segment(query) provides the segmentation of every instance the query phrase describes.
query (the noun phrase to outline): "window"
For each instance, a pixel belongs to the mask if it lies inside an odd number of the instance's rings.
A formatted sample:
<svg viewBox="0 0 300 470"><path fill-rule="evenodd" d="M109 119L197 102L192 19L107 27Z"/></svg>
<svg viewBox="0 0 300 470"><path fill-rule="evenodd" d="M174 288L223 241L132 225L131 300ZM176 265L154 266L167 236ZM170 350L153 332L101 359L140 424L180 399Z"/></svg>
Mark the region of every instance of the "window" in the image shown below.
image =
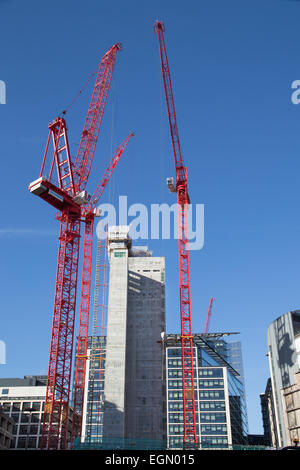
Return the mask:
<svg viewBox="0 0 300 470"><path fill-rule="evenodd" d="M177 359L169 359L168 361L168 365L169 369L171 367L181 367L181 360Z"/></svg>
<svg viewBox="0 0 300 470"><path fill-rule="evenodd" d="M168 371L168 377L171 378L182 378L182 370L180 369L171 369L169 370Z"/></svg>
<svg viewBox="0 0 300 470"><path fill-rule="evenodd" d="M224 411L225 409L225 402L223 401L209 401L205 402L200 402L200 410L207 411Z"/></svg>
<svg viewBox="0 0 300 470"><path fill-rule="evenodd" d="M28 440L28 448L36 448L37 440L37 438L35 437L29 437Z"/></svg>
<svg viewBox="0 0 300 470"><path fill-rule="evenodd" d="M26 446L26 439L28 438L24 437L19 437L18 440L17 448L25 448Z"/></svg>
<svg viewBox="0 0 300 470"><path fill-rule="evenodd" d="M181 401L177 401L179 402L169 402L168 407L170 412L171 411L183 410L183 402Z"/></svg>
<svg viewBox="0 0 300 470"><path fill-rule="evenodd" d="M183 434L184 432L184 427L183 425L179 425L178 423L178 425L172 424L173 425L169 425L169 434L176 434L174 435Z"/></svg>
<svg viewBox="0 0 300 470"><path fill-rule="evenodd" d="M227 414L219 412L221 413L200 413L200 422L203 423L207 422L218 423L225 423L226 421L226 415Z"/></svg>
<svg viewBox="0 0 300 470"><path fill-rule="evenodd" d="M223 434L227 434L227 426L225 425L220 424L212 425L208 424L210 425L201 425L201 434L204 435L214 435L212 434L218 435Z"/></svg>
<svg viewBox="0 0 300 470"><path fill-rule="evenodd" d="M182 387L182 380L169 380L168 383L168 388L171 389L181 389Z"/></svg>
<svg viewBox="0 0 300 470"><path fill-rule="evenodd" d="M18 423L19 419L19 413L12 413L11 417L12 417L15 423Z"/></svg>
<svg viewBox="0 0 300 470"><path fill-rule="evenodd" d="M93 413L90 418L91 419L91 423L95 424L97 423L101 423L102 425L103 421L103 413ZM89 416L88 417L89 419Z"/></svg>
<svg viewBox="0 0 300 470"><path fill-rule="evenodd" d="M184 418L183 415L183 413L169 413L169 423L182 423Z"/></svg>
<svg viewBox="0 0 300 470"><path fill-rule="evenodd" d="M228 444L227 438L223 437L202 437L202 447L207 448L214 447L214 448L218 447L221 448L225 447L226 448Z"/></svg>
<svg viewBox="0 0 300 470"><path fill-rule="evenodd" d="M8 395L9 393L9 389L7 388L3 388L2 391L2 395Z"/></svg>
<svg viewBox="0 0 300 470"><path fill-rule="evenodd" d="M36 411L40 411L40 402L33 402L32 405L32 409Z"/></svg>
<svg viewBox="0 0 300 470"><path fill-rule="evenodd" d="M38 413L33 413L31 416L31 422L34 423L38 423L40 422L40 418Z"/></svg>
<svg viewBox="0 0 300 470"><path fill-rule="evenodd" d="M3 404L2 402L3 411L8 412L10 411L11 403L9 402L4 402Z"/></svg>
<svg viewBox="0 0 300 470"><path fill-rule="evenodd" d="M20 425L19 434L26 435L28 432L28 426L26 425Z"/></svg>
<svg viewBox="0 0 300 470"><path fill-rule="evenodd" d="M168 357L181 357L181 349L177 348L169 348L167 351Z"/></svg>
<svg viewBox="0 0 300 470"><path fill-rule="evenodd" d="M169 441L169 445L171 448L182 447L183 445L183 440L182 438L172 437L174 436L170 437Z"/></svg>
<svg viewBox="0 0 300 470"><path fill-rule="evenodd" d="M223 370L220 368L199 368L198 375L200 377L223 377Z"/></svg>
<svg viewBox="0 0 300 470"><path fill-rule="evenodd" d="M32 425L31 427L30 425L29 433L32 434L38 434L38 425Z"/></svg>
<svg viewBox="0 0 300 470"><path fill-rule="evenodd" d="M21 423L28 423L29 421L29 413L22 413L21 416Z"/></svg>
<svg viewBox="0 0 300 470"><path fill-rule="evenodd" d="M182 400L183 398L183 393L179 391L169 391L168 394L169 399L172 400Z"/></svg>
<svg viewBox="0 0 300 470"><path fill-rule="evenodd" d="M199 391L199 399L202 400L208 400L219 399L223 399L225 398L224 394L224 390L209 390L205 391Z"/></svg>
<svg viewBox="0 0 300 470"><path fill-rule="evenodd" d="M16 440L15 438L12 438L10 446L10 448L15 448Z"/></svg>
<svg viewBox="0 0 300 470"><path fill-rule="evenodd" d="M90 436L92 435L97 436L102 435L102 426L100 425L90 425L86 427L86 436Z"/></svg>
<svg viewBox="0 0 300 470"><path fill-rule="evenodd" d="M95 392L89 392L88 395L88 400L91 401L100 401L101 399L101 394L102 396L101 392L97 391L93 391Z"/></svg>
<svg viewBox="0 0 300 470"><path fill-rule="evenodd" d="M199 379L199 388L223 388L224 386L224 381L221 379L206 379L208 380L203 379Z"/></svg>

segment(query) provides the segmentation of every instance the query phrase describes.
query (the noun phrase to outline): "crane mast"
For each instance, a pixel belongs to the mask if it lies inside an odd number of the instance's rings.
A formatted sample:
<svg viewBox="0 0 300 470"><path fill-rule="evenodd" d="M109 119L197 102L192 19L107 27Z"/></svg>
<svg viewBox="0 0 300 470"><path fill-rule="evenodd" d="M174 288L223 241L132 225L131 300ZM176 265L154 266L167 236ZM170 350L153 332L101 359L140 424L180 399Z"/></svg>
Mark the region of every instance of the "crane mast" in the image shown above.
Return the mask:
<svg viewBox="0 0 300 470"><path fill-rule="evenodd" d="M193 347L190 284L189 254L188 245L188 226L187 211L190 201L188 193L188 176L187 169L183 164L175 110L171 79L163 33L164 33L164 26L162 22L157 21L154 26L155 32L158 36L162 72L168 115L170 128L173 151L175 165L176 183L175 186L172 178L167 178L168 186L171 192L177 192L179 252L179 276L180 298L181 330L182 368L183 394L184 430L184 436L183 443L185 448L195 448L197 445L197 438L195 416L194 380Z"/></svg>

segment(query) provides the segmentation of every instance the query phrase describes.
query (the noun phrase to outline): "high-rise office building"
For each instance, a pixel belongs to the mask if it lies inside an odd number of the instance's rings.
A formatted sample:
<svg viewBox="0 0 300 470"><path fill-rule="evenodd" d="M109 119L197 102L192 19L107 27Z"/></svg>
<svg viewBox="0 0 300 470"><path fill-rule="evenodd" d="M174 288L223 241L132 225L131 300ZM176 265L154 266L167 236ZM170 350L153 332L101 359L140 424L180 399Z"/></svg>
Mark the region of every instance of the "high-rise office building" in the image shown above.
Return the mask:
<svg viewBox="0 0 300 470"><path fill-rule="evenodd" d="M277 439L276 443L278 447L284 447L292 444L294 438L300 439L300 405L298 397L299 393L299 381L300 353L300 310L287 312L287 313L279 317L270 324L267 332L268 348L268 352L273 399L274 413L276 428L275 434Z"/></svg>
<svg viewBox="0 0 300 470"><path fill-rule="evenodd" d="M245 398L243 384L239 373L222 356L214 344L222 345L223 350L226 345L220 334L218 340L214 334L193 334L194 350L195 417L199 448L206 449L231 449L239 445L246 445L248 429ZM181 345L180 335L167 335L164 342L166 353L167 411L168 447L180 449L183 445L184 422L183 413L183 399Z"/></svg>

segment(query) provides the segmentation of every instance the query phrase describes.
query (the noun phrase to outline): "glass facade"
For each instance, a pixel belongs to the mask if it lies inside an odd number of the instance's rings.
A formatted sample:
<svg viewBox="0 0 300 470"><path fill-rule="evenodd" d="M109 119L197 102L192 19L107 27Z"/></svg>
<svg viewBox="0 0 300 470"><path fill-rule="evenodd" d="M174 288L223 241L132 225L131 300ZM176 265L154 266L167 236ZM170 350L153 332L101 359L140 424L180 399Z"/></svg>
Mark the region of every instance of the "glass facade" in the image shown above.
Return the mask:
<svg viewBox="0 0 300 470"><path fill-rule="evenodd" d="M85 394L85 400L84 417L82 431L82 440L89 443L98 442L101 440L103 433L103 397L104 389L105 367L106 337L96 337L96 343L95 360L88 361L87 374L88 380ZM88 352L90 351L92 344L92 337L88 337Z"/></svg>
<svg viewBox="0 0 300 470"><path fill-rule="evenodd" d="M224 449L232 448L236 444L247 444L247 420L243 385L238 373L230 366L220 354L199 335L194 336L194 357L195 413L196 425L199 447L205 449L213 448ZM166 370L167 392L167 412L168 448L182 448L184 431L181 350L180 344L175 335L168 335L166 343ZM222 340L222 349L226 351L226 345Z"/></svg>

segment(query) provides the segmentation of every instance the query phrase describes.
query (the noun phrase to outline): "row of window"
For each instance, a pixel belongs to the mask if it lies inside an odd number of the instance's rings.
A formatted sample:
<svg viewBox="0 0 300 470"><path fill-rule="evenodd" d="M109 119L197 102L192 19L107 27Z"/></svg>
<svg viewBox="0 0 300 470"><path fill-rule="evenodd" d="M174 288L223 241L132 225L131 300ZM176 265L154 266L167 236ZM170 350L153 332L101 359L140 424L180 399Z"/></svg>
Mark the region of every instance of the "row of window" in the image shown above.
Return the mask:
<svg viewBox="0 0 300 470"><path fill-rule="evenodd" d="M94 412L96 413L87 413L86 416L86 423L89 424L102 424L103 422L103 411L102 413L98 413Z"/></svg>
<svg viewBox="0 0 300 470"><path fill-rule="evenodd" d="M29 425L31 426L23 425L18 426L14 426L13 429L13 435L18 435L16 434L25 435L29 435L27 434L35 435L39 433L39 425Z"/></svg>
<svg viewBox="0 0 300 470"><path fill-rule="evenodd" d="M16 413L12 412L11 414L11 418L13 419L15 423L30 423L28 422L35 423L39 423L41 420L42 419L40 413L35 413L29 414L31 413Z"/></svg>
<svg viewBox="0 0 300 470"><path fill-rule="evenodd" d="M93 363L93 369L98 370L100 370L100 361L101 363L101 370L105 369L105 360L103 359L103 360L99 361L101 360L95 361ZM96 372L93 373L96 374ZM104 355L103 357L105 357Z"/></svg>
<svg viewBox="0 0 300 470"><path fill-rule="evenodd" d="M197 372L198 372L198 377L212 378L215 377L223 377L223 369L220 367L207 368L207 367L204 368L198 367L194 363L194 367L195 377ZM168 362L168 377L171 378L178 378L182 377L182 373L181 360L175 359L169 359Z"/></svg>
<svg viewBox="0 0 300 470"><path fill-rule="evenodd" d="M195 400L220 400L224 400L225 396L224 390L213 390L199 391L195 390L194 392ZM168 391L168 400L183 400L183 392L179 390L173 390L175 391L170 390L172 391Z"/></svg>
<svg viewBox="0 0 300 470"><path fill-rule="evenodd" d="M105 375L105 371L103 367L100 372L99 370L91 372L90 370L89 382L90 384L95 383L100 380L104 380ZM93 375L93 381L92 378L92 373Z"/></svg>
<svg viewBox="0 0 300 470"><path fill-rule="evenodd" d="M103 433L103 428L102 424L95 424L91 425L87 425L86 428L85 433L86 437L89 436L101 436Z"/></svg>
<svg viewBox="0 0 300 470"><path fill-rule="evenodd" d="M199 379L197 384L197 381L195 381L195 387L202 389L210 388L214 389L219 388L224 388L224 383L223 379ZM177 380L169 379L167 385L168 389L181 389L182 387L182 380Z"/></svg>
<svg viewBox="0 0 300 470"><path fill-rule="evenodd" d="M87 410L88 414L90 412L98 414L98 413L103 410L99 409L102 407L101 404L103 405L103 401L101 398L100 402L96 403L92 402L88 402L87 406Z"/></svg>
<svg viewBox="0 0 300 470"><path fill-rule="evenodd" d="M198 377L212 378L219 377L223 377L223 372L222 368L205 369L201 368L196 368L195 371L195 377L198 370ZM168 369L168 378L182 378L182 369L180 368L170 368L172 369Z"/></svg>
<svg viewBox="0 0 300 470"><path fill-rule="evenodd" d="M201 435L227 435L227 428L226 424L212 424L214 425L208 424L201 425L200 427L201 431ZM183 424L178 423L180 424L170 424L169 427L169 434L170 436L175 435L183 435L184 433L184 428ZM199 434L199 427L197 424L196 428L197 430L197 434Z"/></svg>
<svg viewBox="0 0 300 470"><path fill-rule="evenodd" d="M217 449L224 449L228 448L228 441L226 437L212 437L204 436L206 437L202 437L202 439L200 443L200 448L208 449L212 448ZM171 436L169 440L169 447L175 449L181 449L183 445L183 439L181 438Z"/></svg>
<svg viewBox="0 0 300 470"><path fill-rule="evenodd" d="M225 428L226 427L225 422L226 424L226 414L221 412L217 412L219 413L200 413L200 421L201 425L204 424L209 423L216 424L220 424L224 423ZM180 422L177 421L176 423L169 422L169 434L183 434L184 430L182 415L179 415L178 418L180 418ZM197 419L197 414L196 417Z"/></svg>
<svg viewBox="0 0 300 470"><path fill-rule="evenodd" d="M17 448L20 449L39 449L40 447L40 439L39 437L29 436L20 436L17 441ZM16 440L14 437L11 442L11 448L16 448Z"/></svg>
<svg viewBox="0 0 300 470"><path fill-rule="evenodd" d="M224 411L225 409L225 401L207 401L203 402L199 402L200 410L215 411ZM181 401L177 401L172 402L172 401L168 403L168 411L183 411L183 402ZM195 407L197 411L198 409L198 402L195 402Z"/></svg>
<svg viewBox="0 0 300 470"><path fill-rule="evenodd" d="M27 401L25 402L12 402L14 403L8 402L0 402L0 405L4 408L2 409L6 412L10 412L12 407L12 411L26 411L30 412L35 411L40 411L41 409L41 403L40 401L32 402ZM42 411L44 408L44 403L42 403Z"/></svg>

